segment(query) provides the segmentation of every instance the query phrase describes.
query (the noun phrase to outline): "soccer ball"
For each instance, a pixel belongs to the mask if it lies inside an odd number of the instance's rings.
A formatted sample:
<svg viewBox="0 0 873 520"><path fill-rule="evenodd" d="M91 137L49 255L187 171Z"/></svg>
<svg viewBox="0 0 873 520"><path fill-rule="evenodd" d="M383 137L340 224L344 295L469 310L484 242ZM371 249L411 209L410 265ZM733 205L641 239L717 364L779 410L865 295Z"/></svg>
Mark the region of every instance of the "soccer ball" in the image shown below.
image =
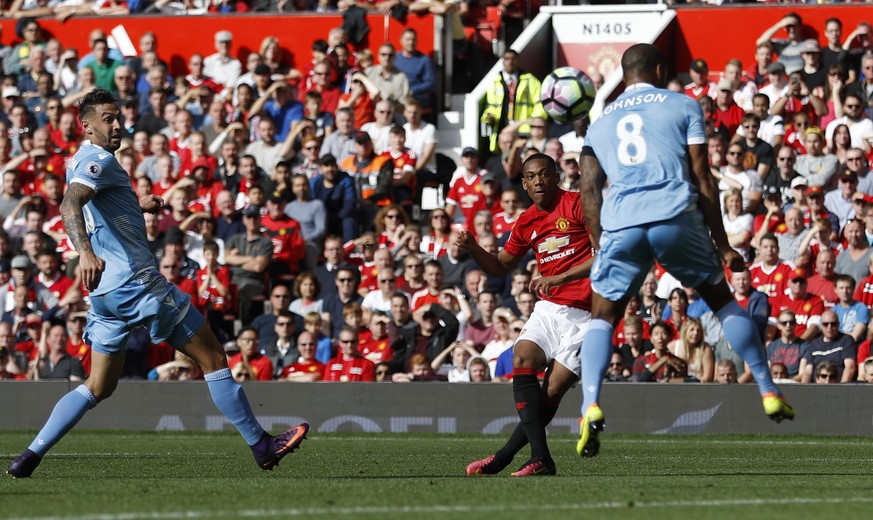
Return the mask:
<svg viewBox="0 0 873 520"><path fill-rule="evenodd" d="M541 92L541 101L544 109L553 120L560 123L571 121L583 116L587 116L593 104L596 92L594 85L588 75L572 67L560 67L548 75L542 83Z"/></svg>

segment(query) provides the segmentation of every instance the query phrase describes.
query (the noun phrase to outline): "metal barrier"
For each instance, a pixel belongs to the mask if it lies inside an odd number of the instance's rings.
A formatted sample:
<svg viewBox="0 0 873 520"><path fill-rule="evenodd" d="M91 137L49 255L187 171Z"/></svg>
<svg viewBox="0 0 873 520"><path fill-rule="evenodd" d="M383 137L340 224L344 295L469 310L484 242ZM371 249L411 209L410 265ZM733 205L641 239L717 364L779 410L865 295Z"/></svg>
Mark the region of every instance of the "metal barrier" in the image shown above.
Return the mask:
<svg viewBox="0 0 873 520"><path fill-rule="evenodd" d="M517 422L510 384L483 384L415 383L409 384L264 382L244 385L253 408L266 429L277 430L308 419L316 432L405 432L498 434L510 432ZM798 413L797 420L776 425L765 417L755 385L606 383L601 403L607 415L608 433L707 434L735 433L873 435L873 385L794 385L782 387ZM122 381L113 397L88 413L78 427L83 429L166 430L234 430L212 404L205 382L138 382ZM0 402L0 429L36 430L41 427L59 397L77 385L65 382L1 382L0 393L7 397ZM570 391L549 430L554 433L578 433L579 391Z"/></svg>

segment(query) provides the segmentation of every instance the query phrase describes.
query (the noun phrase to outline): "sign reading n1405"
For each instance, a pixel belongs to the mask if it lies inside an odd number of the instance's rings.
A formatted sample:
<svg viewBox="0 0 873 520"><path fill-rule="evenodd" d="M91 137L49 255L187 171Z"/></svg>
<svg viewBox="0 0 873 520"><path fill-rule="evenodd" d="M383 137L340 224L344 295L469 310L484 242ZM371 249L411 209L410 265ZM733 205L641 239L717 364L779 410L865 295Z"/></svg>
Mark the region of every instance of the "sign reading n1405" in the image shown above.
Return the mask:
<svg viewBox="0 0 873 520"><path fill-rule="evenodd" d="M582 24L582 35L629 35L631 32L631 24L628 22L624 23L592 23Z"/></svg>

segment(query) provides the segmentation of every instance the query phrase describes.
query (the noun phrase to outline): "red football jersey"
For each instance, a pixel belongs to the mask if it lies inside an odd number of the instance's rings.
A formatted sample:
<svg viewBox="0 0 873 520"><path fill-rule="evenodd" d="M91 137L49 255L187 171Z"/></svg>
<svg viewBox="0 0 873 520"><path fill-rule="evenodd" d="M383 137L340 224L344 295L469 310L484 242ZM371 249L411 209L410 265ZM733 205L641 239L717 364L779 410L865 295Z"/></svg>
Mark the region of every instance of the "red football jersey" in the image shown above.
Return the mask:
<svg viewBox="0 0 873 520"><path fill-rule="evenodd" d="M583 221L579 192L568 192L559 189L551 209L541 211L534 205L525 210L519 217L504 249L508 254L518 257L523 257L529 249L533 250L542 276L552 276L564 272L592 257L589 233ZM549 297L543 297L553 303L591 310L591 287L589 278L575 280L553 288Z"/></svg>
<svg viewBox="0 0 873 520"><path fill-rule="evenodd" d="M839 301L839 300L835 291L834 282L821 277L820 275L809 277L807 287L807 292L812 295L815 295L822 299L825 309L833 308Z"/></svg>
<svg viewBox="0 0 873 520"><path fill-rule="evenodd" d="M488 209L485 197L482 192L481 183L481 178L486 170L481 170L470 179L466 174L458 176L452 180L446 199L446 203L450 203L458 207L465 219L465 226L468 230L472 230L473 221L475 214L479 211Z"/></svg>
<svg viewBox="0 0 873 520"><path fill-rule="evenodd" d="M776 297L785 294L793 269L790 264L780 262L774 266L767 268L761 263L756 263L750 268L751 282L751 286L757 290L766 294L771 300Z"/></svg>
<svg viewBox="0 0 873 520"><path fill-rule="evenodd" d="M377 268L374 261L364 262L359 268L361 279L359 284L359 288L364 288L371 291L373 290L377 290L378 286L377 279Z"/></svg>
<svg viewBox="0 0 873 520"><path fill-rule="evenodd" d="M713 99L717 98L718 92L717 84L709 80L706 85L700 86L694 83L687 84L684 88L685 94L696 100L699 99L705 95Z"/></svg>
<svg viewBox="0 0 873 520"><path fill-rule="evenodd" d="M83 341L78 345L74 345L71 339L68 339L66 350L67 354L79 360L87 376L90 376L91 366L91 347Z"/></svg>
<svg viewBox="0 0 873 520"><path fill-rule="evenodd" d="M613 342L614 346L619 347L625 342L624 326L625 322L625 318L623 316L622 318L614 330L613 337ZM641 336L643 340L648 340L650 337L650 325L647 321L642 321L642 331Z"/></svg>
<svg viewBox="0 0 873 520"><path fill-rule="evenodd" d="M385 156L393 163L394 167L393 173L394 179L398 179L402 177L403 173L410 171L414 172L417 159L416 154L408 148L403 148L401 151L397 152L393 150L386 150L381 155Z"/></svg>
<svg viewBox="0 0 873 520"><path fill-rule="evenodd" d="M55 279L49 280L44 277L42 273L37 274L37 280L48 288L51 293L57 298L60 299L64 297L69 289L74 286L74 280L58 272Z"/></svg>
<svg viewBox="0 0 873 520"><path fill-rule="evenodd" d="M820 322L821 315L824 311L824 305L820 297L808 293L806 298L794 300L790 295L783 295L772 300L771 311L771 317L778 318L779 314L784 310L790 310L794 312L796 321L795 334L800 338L805 332L809 323L813 318L817 318L816 322Z"/></svg>
<svg viewBox="0 0 873 520"><path fill-rule="evenodd" d="M269 381L273 379L273 366L271 360L267 357L258 353L249 359L249 365L251 368L253 373L250 374L251 378L258 381ZM233 355L228 361L228 366L232 369L243 360L242 357L242 353Z"/></svg>
<svg viewBox="0 0 873 520"><path fill-rule="evenodd" d="M196 308L202 312L208 310L223 312L229 309L231 284L231 275L228 266L219 265L215 272L216 277L226 290L226 294L223 296L219 293L214 282L210 282L206 289L202 292L198 292L198 298L195 301ZM205 267L196 272L195 279L195 283L198 291L201 285L209 278L207 270Z"/></svg>
<svg viewBox="0 0 873 520"><path fill-rule="evenodd" d="M866 277L859 282L853 295L853 299L862 303L869 308L873 308L873 275Z"/></svg>
<svg viewBox="0 0 873 520"><path fill-rule="evenodd" d="M375 364L368 360L362 357L357 357L350 360L344 361L342 353L340 355L330 360L325 368L323 380L333 382L346 382L375 381Z"/></svg>
<svg viewBox="0 0 873 520"><path fill-rule="evenodd" d="M387 337L377 340L371 337L366 341L360 342L359 345L358 350L360 354L374 363L385 362L391 361L393 358L393 350L392 350Z"/></svg>
<svg viewBox="0 0 873 520"><path fill-rule="evenodd" d="M305 242L302 237L299 224L296 220L283 215L277 220L273 220L268 214L262 218L262 226L266 236L270 239L273 246L273 261L286 263L294 269L297 269L298 264L303 258L305 254Z"/></svg>
<svg viewBox="0 0 873 520"><path fill-rule="evenodd" d="M430 304L435 304L440 305L440 295L432 295L427 287L425 287L420 290L415 292L412 296L410 304L410 307L413 312L423 306Z"/></svg>
<svg viewBox="0 0 873 520"><path fill-rule="evenodd" d="M500 212L493 217L492 228L494 234L499 238L504 234L510 232L515 225L517 218L513 218L509 216L504 212Z"/></svg>
<svg viewBox="0 0 873 520"><path fill-rule="evenodd" d="M286 378L293 373L302 373L307 374L314 373L323 374L326 365L323 364L316 361L310 362L298 362L284 368L280 376L282 378Z"/></svg>

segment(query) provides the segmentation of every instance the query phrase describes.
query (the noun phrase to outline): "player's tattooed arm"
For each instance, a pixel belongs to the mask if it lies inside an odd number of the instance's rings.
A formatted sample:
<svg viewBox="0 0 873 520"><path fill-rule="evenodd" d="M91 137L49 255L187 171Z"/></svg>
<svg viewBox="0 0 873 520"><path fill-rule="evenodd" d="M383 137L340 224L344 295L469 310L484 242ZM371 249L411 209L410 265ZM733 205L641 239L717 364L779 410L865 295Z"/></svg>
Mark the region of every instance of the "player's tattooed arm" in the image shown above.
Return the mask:
<svg viewBox="0 0 873 520"><path fill-rule="evenodd" d="M79 254L78 272L81 277L82 282L89 291L96 289L100 282L102 273L105 268L105 262L94 253L90 239L87 232L83 209L84 205L94 197L95 191L80 183L71 183L66 192L60 210L65 228L70 239Z"/></svg>
<svg viewBox="0 0 873 520"><path fill-rule="evenodd" d="M580 171L580 199L583 217L590 236L592 246L595 250L600 248L599 243L602 231L600 216L603 200L602 190L606 180L606 176L597 158L593 154L593 150L586 154L586 150L591 150L586 147L583 151L581 158Z"/></svg>
<svg viewBox="0 0 873 520"><path fill-rule="evenodd" d="M84 251L92 251L91 243L87 233L83 210L84 205L94 197L95 191L81 183L73 182L67 189L60 207L60 211L66 232L75 248L80 254Z"/></svg>

